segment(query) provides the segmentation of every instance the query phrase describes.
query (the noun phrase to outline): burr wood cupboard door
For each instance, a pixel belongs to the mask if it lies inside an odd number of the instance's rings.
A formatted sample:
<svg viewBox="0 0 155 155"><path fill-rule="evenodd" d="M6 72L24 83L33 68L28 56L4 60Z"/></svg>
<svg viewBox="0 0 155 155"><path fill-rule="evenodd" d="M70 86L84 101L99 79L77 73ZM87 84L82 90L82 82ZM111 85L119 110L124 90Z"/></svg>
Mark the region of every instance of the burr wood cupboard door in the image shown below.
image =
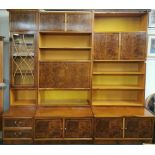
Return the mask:
<svg viewBox="0 0 155 155"><path fill-rule="evenodd" d="M141 60L145 59L146 47L146 33L144 32L131 32L127 33L121 33L121 47L120 58L123 59L132 59L130 60L139 59L143 59Z"/></svg>
<svg viewBox="0 0 155 155"><path fill-rule="evenodd" d="M57 13L40 13L40 20L39 27L41 31L65 31L65 13L60 13L61 12Z"/></svg>
<svg viewBox="0 0 155 155"><path fill-rule="evenodd" d="M125 138L152 138L153 126L153 120L150 118L125 118Z"/></svg>
<svg viewBox="0 0 155 155"><path fill-rule="evenodd" d="M63 131L62 119L52 119L48 120L36 120L35 123L35 138L62 138L62 133L63 133L62 129Z"/></svg>
<svg viewBox="0 0 155 155"><path fill-rule="evenodd" d="M96 118L95 121L95 137L98 138L122 138L122 134L123 120L122 118Z"/></svg>
<svg viewBox="0 0 155 155"><path fill-rule="evenodd" d="M37 30L37 12L35 11L11 11L10 13L11 31L18 31L31 30L29 31Z"/></svg>
<svg viewBox="0 0 155 155"><path fill-rule="evenodd" d="M41 62L39 68L40 69L39 74L39 87L44 88L89 88L90 81L90 64L88 63L83 63L59 62L60 63L54 62L55 63L47 62Z"/></svg>
<svg viewBox="0 0 155 155"><path fill-rule="evenodd" d="M67 31L76 31L91 32L92 28L92 17L91 13L67 13Z"/></svg>
<svg viewBox="0 0 155 155"><path fill-rule="evenodd" d="M94 59L111 60L119 59L118 58L119 44L119 33L95 33L94 38Z"/></svg>
<svg viewBox="0 0 155 155"><path fill-rule="evenodd" d="M65 122L65 138L92 138L92 123L91 119L66 119Z"/></svg>

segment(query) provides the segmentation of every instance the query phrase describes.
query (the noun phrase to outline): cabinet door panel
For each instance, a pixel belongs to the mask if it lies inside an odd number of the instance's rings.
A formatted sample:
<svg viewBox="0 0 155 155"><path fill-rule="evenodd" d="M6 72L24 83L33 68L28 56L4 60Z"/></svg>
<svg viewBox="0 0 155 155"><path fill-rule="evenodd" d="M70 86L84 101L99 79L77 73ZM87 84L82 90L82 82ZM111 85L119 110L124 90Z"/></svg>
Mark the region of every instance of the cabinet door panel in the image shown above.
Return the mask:
<svg viewBox="0 0 155 155"><path fill-rule="evenodd" d="M153 127L153 120L150 118L126 118L125 121L125 128L126 126L125 134L125 138L150 138L152 137Z"/></svg>
<svg viewBox="0 0 155 155"><path fill-rule="evenodd" d="M20 11L14 12L15 11L11 12L10 18L11 22L11 30L13 31L28 30L33 31L31 30L36 30L37 28L37 23L36 25L37 17L37 12L33 11L32 12L30 11Z"/></svg>
<svg viewBox="0 0 155 155"><path fill-rule="evenodd" d="M77 14L73 13L68 13L67 16L67 31L81 31L85 32L89 31L90 32L92 28L92 17L91 19L92 15L89 13L87 13L83 14L85 13L80 14L79 12L79 14L75 13Z"/></svg>
<svg viewBox="0 0 155 155"><path fill-rule="evenodd" d="M42 31L46 30L49 31L64 31L65 29L65 14L63 13L41 13L40 16L40 24L39 24L41 32Z"/></svg>
<svg viewBox="0 0 155 155"><path fill-rule="evenodd" d="M146 33L144 32L132 32L128 33L122 33L121 36L121 51L120 55L121 59L143 59L141 60L145 59L146 47Z"/></svg>
<svg viewBox="0 0 155 155"><path fill-rule="evenodd" d="M91 138L92 136L92 123L91 119L66 119L65 122L65 137L68 138Z"/></svg>
<svg viewBox="0 0 155 155"><path fill-rule="evenodd" d="M123 124L121 123L123 122L122 118L96 118L95 121L95 137L98 138L121 138L122 136L122 128Z"/></svg>
<svg viewBox="0 0 155 155"><path fill-rule="evenodd" d="M100 60L98 59L107 60L113 60L118 59L119 45L119 34L117 33L95 33L94 38L95 36L94 41L94 58Z"/></svg>
<svg viewBox="0 0 155 155"><path fill-rule="evenodd" d="M84 88L89 88L90 82L90 64L88 63L40 63L40 67L39 83L39 87L46 88Z"/></svg>
<svg viewBox="0 0 155 155"><path fill-rule="evenodd" d="M62 120L60 119L53 119L49 120L36 120L35 125L35 138L61 138L62 136Z"/></svg>

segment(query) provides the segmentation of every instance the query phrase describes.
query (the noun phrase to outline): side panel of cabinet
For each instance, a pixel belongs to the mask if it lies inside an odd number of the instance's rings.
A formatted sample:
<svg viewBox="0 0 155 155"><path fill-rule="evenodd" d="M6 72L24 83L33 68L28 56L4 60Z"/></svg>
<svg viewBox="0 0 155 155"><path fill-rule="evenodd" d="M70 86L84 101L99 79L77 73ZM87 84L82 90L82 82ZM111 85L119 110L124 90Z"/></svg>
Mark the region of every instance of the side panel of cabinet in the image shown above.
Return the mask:
<svg viewBox="0 0 155 155"><path fill-rule="evenodd" d="M80 14L74 13L68 13L67 16L67 31L80 31L87 32L91 32L92 28L92 15L89 13L84 13L86 14L82 13L81 14L79 13Z"/></svg>
<svg viewBox="0 0 155 155"><path fill-rule="evenodd" d="M92 138L92 120L90 119L66 119L65 122L65 138Z"/></svg>
<svg viewBox="0 0 155 155"><path fill-rule="evenodd" d="M131 32L129 33L121 33L121 47L120 58L125 60L128 59L134 60L136 59L141 60L145 59L146 53L146 33L144 32Z"/></svg>
<svg viewBox="0 0 155 155"><path fill-rule="evenodd" d="M62 120L60 119L51 119L49 120L36 120L35 123L35 138L62 138Z"/></svg>
<svg viewBox="0 0 155 155"><path fill-rule="evenodd" d="M47 31L64 31L65 29L65 13L40 13L40 18L39 29L42 31L46 30Z"/></svg>
<svg viewBox="0 0 155 155"><path fill-rule="evenodd" d="M111 60L113 60L118 59L119 47L119 33L95 33L94 38L94 59Z"/></svg>
<svg viewBox="0 0 155 155"><path fill-rule="evenodd" d="M153 120L150 118L126 118L125 121L125 138L152 138L153 130Z"/></svg>
<svg viewBox="0 0 155 155"><path fill-rule="evenodd" d="M31 30L29 31L37 30L37 17L38 13L34 11L13 11L11 12L10 13L10 18L11 26L10 24L11 31L18 31Z"/></svg>
<svg viewBox="0 0 155 155"><path fill-rule="evenodd" d="M39 87L46 88L84 88L89 88L90 72L90 64L88 63L40 63L39 69L40 67L39 76Z"/></svg>
<svg viewBox="0 0 155 155"><path fill-rule="evenodd" d="M122 138L122 134L124 133L122 133L123 119L121 118L96 118L95 121L95 138Z"/></svg>

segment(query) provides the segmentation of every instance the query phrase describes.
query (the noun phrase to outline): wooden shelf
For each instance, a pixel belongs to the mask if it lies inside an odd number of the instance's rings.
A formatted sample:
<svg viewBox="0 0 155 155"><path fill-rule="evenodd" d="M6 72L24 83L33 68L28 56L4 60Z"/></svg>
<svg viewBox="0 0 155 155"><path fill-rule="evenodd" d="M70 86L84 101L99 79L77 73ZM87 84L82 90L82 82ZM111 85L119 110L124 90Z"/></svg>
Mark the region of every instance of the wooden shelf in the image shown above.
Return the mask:
<svg viewBox="0 0 155 155"><path fill-rule="evenodd" d="M28 105L35 105L36 103L36 101L34 100L18 100L20 101L15 101L12 103L10 104L13 105L23 105L21 106Z"/></svg>
<svg viewBox="0 0 155 155"><path fill-rule="evenodd" d="M140 60L136 59L138 60L92 60L95 62L144 62L146 60Z"/></svg>
<svg viewBox="0 0 155 155"><path fill-rule="evenodd" d="M142 72L93 72L93 75L144 75L144 73Z"/></svg>
<svg viewBox="0 0 155 155"><path fill-rule="evenodd" d="M39 60L39 62L91 62L91 60Z"/></svg>
<svg viewBox="0 0 155 155"><path fill-rule="evenodd" d="M98 105L102 106L100 105L105 106L143 106L143 103L142 102L134 101L109 101L111 100L105 101L100 100L96 100L92 102L92 105Z"/></svg>
<svg viewBox="0 0 155 155"><path fill-rule="evenodd" d="M69 49L73 50L75 50L73 49L78 50L76 49L81 50L79 49L83 50L87 49L85 50L93 48L91 47L38 47L41 49L60 49L71 50Z"/></svg>
<svg viewBox="0 0 155 155"><path fill-rule="evenodd" d="M93 32L89 31L91 32L86 31L88 32L79 31L75 32L71 31L39 31L39 33L44 34L90 34Z"/></svg>
<svg viewBox="0 0 155 155"><path fill-rule="evenodd" d="M100 86L93 86L93 89L102 90L144 90L144 88L139 86L102 86L98 85Z"/></svg>
<svg viewBox="0 0 155 155"><path fill-rule="evenodd" d="M85 100L50 100L46 101L42 101L44 102L40 101L39 105L48 106L80 106L89 105L89 102Z"/></svg>
<svg viewBox="0 0 155 155"><path fill-rule="evenodd" d="M92 88L37 88L40 90L90 90Z"/></svg>

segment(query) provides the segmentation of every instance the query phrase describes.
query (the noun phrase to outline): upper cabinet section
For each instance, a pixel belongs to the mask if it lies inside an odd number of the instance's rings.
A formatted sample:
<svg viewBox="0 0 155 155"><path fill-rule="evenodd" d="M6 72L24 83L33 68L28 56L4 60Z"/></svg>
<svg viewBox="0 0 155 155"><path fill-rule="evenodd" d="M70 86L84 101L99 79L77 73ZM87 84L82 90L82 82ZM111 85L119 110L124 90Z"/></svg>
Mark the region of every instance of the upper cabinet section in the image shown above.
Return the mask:
<svg viewBox="0 0 155 155"><path fill-rule="evenodd" d="M97 32L129 32L146 31L147 29L147 13L108 13L96 12L94 15L94 31Z"/></svg>
<svg viewBox="0 0 155 155"><path fill-rule="evenodd" d="M67 25L67 31L78 31L91 32L92 30L92 17L91 13L68 13L67 16L67 22L66 27Z"/></svg>
<svg viewBox="0 0 155 155"><path fill-rule="evenodd" d="M50 31L71 32L91 32L92 30L92 13L90 12L84 12L80 11L82 12L40 12L40 19L39 30L42 31Z"/></svg>
<svg viewBox="0 0 155 155"><path fill-rule="evenodd" d="M39 11L35 10L29 11L20 10L12 11L11 9L10 14L10 30L13 31L33 31L37 30L37 17L38 13L37 12Z"/></svg>
<svg viewBox="0 0 155 155"><path fill-rule="evenodd" d="M63 13L48 13L44 12L46 13L40 13L40 20L39 29L42 31L64 31L65 27L65 14Z"/></svg>

